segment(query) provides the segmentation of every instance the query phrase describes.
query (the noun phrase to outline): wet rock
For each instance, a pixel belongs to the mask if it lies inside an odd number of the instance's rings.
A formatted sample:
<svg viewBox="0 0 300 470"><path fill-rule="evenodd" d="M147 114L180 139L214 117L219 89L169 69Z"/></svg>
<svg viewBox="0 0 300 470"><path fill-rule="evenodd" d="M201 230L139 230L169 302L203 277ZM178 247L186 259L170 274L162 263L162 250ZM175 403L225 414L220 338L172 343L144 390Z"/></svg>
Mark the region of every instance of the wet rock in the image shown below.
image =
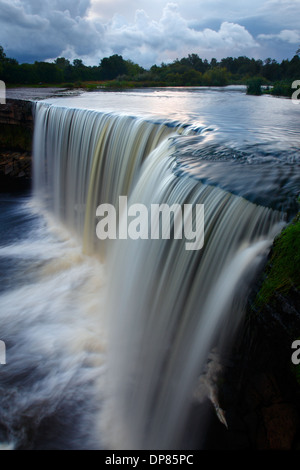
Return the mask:
<svg viewBox="0 0 300 470"><path fill-rule="evenodd" d="M13 100L7 100L6 105L0 105L0 148L5 149L31 152L32 147L33 127L33 104L31 101Z"/></svg>
<svg viewBox="0 0 300 470"><path fill-rule="evenodd" d="M298 418L292 405L287 403L277 403L267 407L262 408L262 412L264 424L266 430L267 448L275 450L291 450L297 430L298 422Z"/></svg>
<svg viewBox="0 0 300 470"><path fill-rule="evenodd" d="M32 176L32 160L31 156L29 152L15 152L7 150L0 152L0 191L3 192L27 189L31 188Z"/></svg>
<svg viewBox="0 0 300 470"><path fill-rule="evenodd" d="M28 100L8 99L5 105L0 105L0 190L2 192L27 189L31 187L32 171L32 160L31 156L32 152L33 125L33 102Z"/></svg>
<svg viewBox="0 0 300 470"><path fill-rule="evenodd" d="M33 120L32 107L33 105L31 101L22 100L18 100L8 99L5 105L0 105L0 125L20 125L29 129L33 131Z"/></svg>

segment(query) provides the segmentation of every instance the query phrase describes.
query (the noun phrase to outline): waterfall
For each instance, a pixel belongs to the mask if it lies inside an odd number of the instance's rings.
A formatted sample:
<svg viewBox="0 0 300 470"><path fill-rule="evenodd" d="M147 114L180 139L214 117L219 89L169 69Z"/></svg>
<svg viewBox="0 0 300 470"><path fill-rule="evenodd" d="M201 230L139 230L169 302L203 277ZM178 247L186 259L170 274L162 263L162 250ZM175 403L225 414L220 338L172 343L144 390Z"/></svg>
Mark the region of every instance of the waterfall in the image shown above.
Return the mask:
<svg viewBox="0 0 300 470"><path fill-rule="evenodd" d="M81 238L88 253L94 251L95 235L94 223L97 204L103 202L116 204L118 196L127 194L134 183L141 165L146 156L175 130L170 126L148 122L125 115L102 114L95 111L49 106L37 102L36 109L34 140L34 185L36 194L45 204L70 230Z"/></svg>
<svg viewBox="0 0 300 470"><path fill-rule="evenodd" d="M126 116L81 109L75 109L37 103L35 112L34 165L35 194L47 209L55 214L80 241L85 252L105 261L107 273L107 289L106 300L108 339L107 364L107 397L99 430L107 433L107 445L115 449L178 449L182 447L189 425L188 418L194 402L198 382L205 369L210 352L216 347L222 353L222 348L232 340L243 317L243 311L251 281L268 252L274 237L282 227L282 214L265 207L259 206L219 188L203 184L195 179L176 175L176 146L182 134L195 133L196 129L184 127L177 123L159 122ZM185 239L152 239L146 236L138 239L119 239L102 242L96 238L96 210L99 203L117 205L119 196L128 196L128 204L143 204L149 211L153 204L204 206L204 247L199 250L186 250Z"/></svg>

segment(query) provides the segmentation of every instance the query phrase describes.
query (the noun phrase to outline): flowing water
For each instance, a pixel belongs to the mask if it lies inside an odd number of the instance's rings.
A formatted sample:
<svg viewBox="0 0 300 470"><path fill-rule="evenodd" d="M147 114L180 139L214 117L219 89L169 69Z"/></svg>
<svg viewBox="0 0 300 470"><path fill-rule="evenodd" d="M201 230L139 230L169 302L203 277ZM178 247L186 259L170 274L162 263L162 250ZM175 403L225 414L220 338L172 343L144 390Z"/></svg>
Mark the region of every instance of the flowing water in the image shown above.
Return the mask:
<svg viewBox="0 0 300 470"><path fill-rule="evenodd" d="M300 183L299 110L290 100L247 96L239 86L222 89L165 89L88 93L75 97L53 98L37 103L35 108L34 165L34 194L18 196L1 195L0 261L1 265L1 339L6 344L6 365L0 365L1 408L0 413L1 443L11 448L40 449L161 449L200 448L205 439L208 424L204 418L192 426L190 416L195 406L208 398L217 409L217 389L206 370L210 359L230 345L243 319L243 312L251 284L265 260L275 236L296 211ZM151 240L151 215L135 220L120 202L119 196L128 197L128 207L143 208L149 215L154 204L191 210L179 220L184 225L192 215L193 224L178 237L178 214L171 218L170 233L163 237L165 228ZM97 223L96 210L101 203L115 207L120 233L115 239L100 240L96 235ZM204 236L204 245L187 250L187 233L200 238L200 231ZM204 222L195 215L195 205L204 205ZM133 236L124 235L125 220L135 228Z"/></svg>

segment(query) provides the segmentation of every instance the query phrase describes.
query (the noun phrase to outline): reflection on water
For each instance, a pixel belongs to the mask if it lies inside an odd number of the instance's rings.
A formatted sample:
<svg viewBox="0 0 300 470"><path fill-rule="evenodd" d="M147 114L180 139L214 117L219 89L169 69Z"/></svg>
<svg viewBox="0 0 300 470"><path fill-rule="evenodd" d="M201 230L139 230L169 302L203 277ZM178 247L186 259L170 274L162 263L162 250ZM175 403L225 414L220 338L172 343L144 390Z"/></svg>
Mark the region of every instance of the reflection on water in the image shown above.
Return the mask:
<svg viewBox="0 0 300 470"><path fill-rule="evenodd" d="M283 142L287 145L298 146L300 134L299 120L300 110L288 99L272 97L267 95L258 97L245 95L245 87L241 86L236 87L214 88L214 89L202 87L194 88L180 88L147 89L117 92L96 92L84 93L77 97L65 98L54 98L46 101L64 106L88 108L102 111L160 118L185 122L203 127L212 127L217 135L230 137L233 141L243 144L258 142L272 142L273 146Z"/></svg>
<svg viewBox="0 0 300 470"><path fill-rule="evenodd" d="M252 202L286 212L290 219L298 210L297 197L299 193L300 183L300 153L298 149L291 148L284 151L272 150L268 144L254 144L238 149L229 143L225 142L217 144L206 138L202 139L196 136L177 139L177 148L176 155L177 161L176 174L181 175L188 175L210 185L217 186L233 193L244 197Z"/></svg>
<svg viewBox="0 0 300 470"><path fill-rule="evenodd" d="M183 88L143 89L130 91L82 93L79 97L50 99L45 101L56 105L86 108L108 112L142 116L147 119L177 121L194 127L197 135L191 136L181 136L176 139L177 174L187 174L202 181L222 188L247 198L253 202L281 210L292 216L298 208L296 200L300 185L300 151L299 147L300 137L300 107L294 106L291 100L269 96L250 96L246 95L244 86L232 86L223 88L209 88L205 87Z"/></svg>

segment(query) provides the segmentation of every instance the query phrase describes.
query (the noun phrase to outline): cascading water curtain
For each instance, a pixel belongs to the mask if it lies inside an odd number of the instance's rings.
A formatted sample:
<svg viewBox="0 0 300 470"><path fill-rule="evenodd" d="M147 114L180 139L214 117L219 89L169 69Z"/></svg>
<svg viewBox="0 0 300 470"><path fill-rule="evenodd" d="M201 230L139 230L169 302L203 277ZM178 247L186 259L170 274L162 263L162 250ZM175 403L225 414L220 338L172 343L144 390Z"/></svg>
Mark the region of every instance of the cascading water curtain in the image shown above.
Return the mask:
<svg viewBox="0 0 300 470"><path fill-rule="evenodd" d="M117 449L178 449L184 445L197 380L203 371L210 351L216 347L220 349L231 340L241 320L248 287L261 261L267 254L274 237L282 227L282 216L276 211L257 205L221 189L200 183L192 178L176 176L174 171L176 164L175 156L176 138L180 139L181 127L120 115L51 106L40 103L36 107L34 152L35 156L35 189L37 197L80 239L86 253L95 256L100 255L105 264L107 275L107 291L105 304L108 332L106 401L103 405L99 428L107 437L107 446ZM204 231L204 245L202 249L186 250L186 239L150 239L151 218L145 226L148 231L136 239L112 240L104 244L96 238L96 209L99 204L111 204L117 207L120 196L129 196L128 204L143 204L150 213L152 204L204 206L204 226L198 226L194 216L193 230ZM198 442L189 443L197 446L202 438L199 433Z"/></svg>

